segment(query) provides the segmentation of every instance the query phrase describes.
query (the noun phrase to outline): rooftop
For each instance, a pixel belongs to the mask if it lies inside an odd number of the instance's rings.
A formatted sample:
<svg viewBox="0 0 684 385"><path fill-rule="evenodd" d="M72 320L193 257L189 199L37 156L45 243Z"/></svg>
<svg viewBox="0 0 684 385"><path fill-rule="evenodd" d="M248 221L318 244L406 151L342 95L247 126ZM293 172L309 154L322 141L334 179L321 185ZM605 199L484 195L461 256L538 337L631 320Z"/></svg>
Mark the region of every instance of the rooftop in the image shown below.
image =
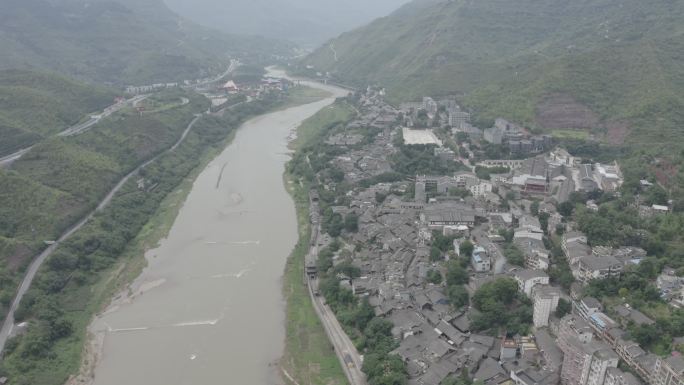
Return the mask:
<svg viewBox="0 0 684 385"><path fill-rule="evenodd" d="M548 273L547 275L544 271L538 270L526 269L522 269L515 272L514 271L514 276L522 280L528 280L536 278L544 278L544 277L548 278Z"/></svg>

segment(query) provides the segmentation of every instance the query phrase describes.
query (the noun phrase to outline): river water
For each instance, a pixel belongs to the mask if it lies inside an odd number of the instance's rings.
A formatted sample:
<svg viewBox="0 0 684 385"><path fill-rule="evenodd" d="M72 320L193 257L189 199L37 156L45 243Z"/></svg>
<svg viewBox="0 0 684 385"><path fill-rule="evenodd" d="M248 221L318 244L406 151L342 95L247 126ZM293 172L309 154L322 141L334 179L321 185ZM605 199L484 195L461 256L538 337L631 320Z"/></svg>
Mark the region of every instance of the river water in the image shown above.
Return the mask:
<svg viewBox="0 0 684 385"><path fill-rule="evenodd" d="M105 334L101 357L95 369L94 385L210 385L214 384L265 385L282 383L277 363L283 352L285 333L285 304L282 292L282 277L287 258L297 241L297 225L294 205L283 184L284 165L288 160L287 138L301 122L332 103L330 99L273 113L250 120L239 129L234 140L198 177L167 238L146 255L149 265L131 287L135 294L130 301L114 306L94 321L91 330ZM333 92L337 97L346 93L340 89L316 84L307 84Z"/></svg>

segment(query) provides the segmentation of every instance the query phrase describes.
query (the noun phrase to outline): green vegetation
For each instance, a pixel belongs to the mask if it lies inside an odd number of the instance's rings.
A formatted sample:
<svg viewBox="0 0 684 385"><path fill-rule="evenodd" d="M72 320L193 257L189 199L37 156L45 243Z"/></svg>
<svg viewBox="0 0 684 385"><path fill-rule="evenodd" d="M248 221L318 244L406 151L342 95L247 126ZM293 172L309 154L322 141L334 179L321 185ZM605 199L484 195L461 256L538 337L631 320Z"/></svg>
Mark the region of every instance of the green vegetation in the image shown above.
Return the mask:
<svg viewBox="0 0 684 385"><path fill-rule="evenodd" d="M32 257L46 247L44 241L53 241L88 212L95 208L97 204L123 176L145 161L171 147L179 138L193 117L193 113L206 110L208 103L202 96L188 94L189 104L175 109L140 116L132 110L124 110L102 121L87 132L71 138L53 137L38 144L13 165L9 171L0 171L0 208L2 216L0 223L0 270L8 273L13 278L0 281L0 298L11 298L22 273ZM0 314L4 315L6 303L2 303Z"/></svg>
<svg viewBox="0 0 684 385"><path fill-rule="evenodd" d="M518 292L517 283L512 278L500 278L495 281L491 282L485 284L476 291L472 299L473 306L481 312L473 318L472 328L479 331L488 330L494 330L502 328L510 334L516 334L525 335L528 331L532 322L532 306L531 302L525 295Z"/></svg>
<svg viewBox="0 0 684 385"><path fill-rule="evenodd" d="M549 270L549 275L551 283L558 284L566 290L570 290L572 284L575 280L565 254L560 245L559 236L555 237L545 237L544 240L546 247L551 250L550 257L552 264Z"/></svg>
<svg viewBox="0 0 684 385"><path fill-rule="evenodd" d="M555 129L550 132L555 138L564 139L576 139L585 140L589 138L588 132L584 130L574 129Z"/></svg>
<svg viewBox="0 0 684 385"><path fill-rule="evenodd" d="M468 263L466 259L461 259L459 260L451 260L447 263L446 284L446 292L451 305L455 309L459 309L469 304L469 295L464 285L468 283L469 279L469 275L465 268Z"/></svg>
<svg viewBox="0 0 684 385"><path fill-rule="evenodd" d="M514 244L508 244L504 249L504 255L506 258L508 263L518 266L524 266L525 260L524 253Z"/></svg>
<svg viewBox="0 0 684 385"><path fill-rule="evenodd" d="M673 213L668 215L659 215L648 217L641 217L633 204L636 198L626 185L620 197L606 196L599 201L600 205L598 212L589 211L582 203L577 203L572 212L580 230L584 232L592 245L607 245L618 246L622 245L643 247L649 255L657 257L659 266L667 265L675 269L684 269L684 214L680 212ZM660 191L657 187L653 193L646 192L642 197L647 200L656 201L663 199ZM670 195L674 200L680 195Z"/></svg>
<svg viewBox="0 0 684 385"><path fill-rule="evenodd" d="M363 370L367 375L371 385L392 384L404 384L407 379L403 362L397 356L387 354L397 347L391 333L392 323L383 319L375 317L374 312L367 300L359 300L349 289L342 286L339 278L352 282L359 274L359 269L346 260L333 267L333 256L341 250L341 242L335 241L328 247L320 251L317 263L319 269L320 291L344 328L365 356ZM314 175L327 167L329 162L339 150L333 146L324 145L323 141L326 136L338 129L356 114L352 107L342 100L330 107L322 110L299 127L299 136L295 144L297 151L288 166L288 172L301 196L302 204L306 204L306 188L315 184ZM351 214L344 217L333 213L331 207L337 197L317 185L321 199L321 204L323 211L323 229L333 236L339 235L343 229L347 231L354 231L357 225L358 218ZM327 180L336 180L334 173L328 173ZM301 282L301 275L297 279ZM296 336L301 338L301 333Z"/></svg>
<svg viewBox="0 0 684 385"><path fill-rule="evenodd" d="M45 137L54 135L85 118L87 114L98 111L114 103L115 93L111 90L79 83L54 74L21 70L0 70L0 138L0 157L30 146Z"/></svg>
<svg viewBox="0 0 684 385"><path fill-rule="evenodd" d="M159 210L162 203L172 191L206 160L201 154L220 149L229 135L248 117L267 111L279 103L277 98L238 107L223 117L204 117L198 122L182 144L173 151L165 153L139 173L150 188L139 188L136 180L131 179L114 198L110 205L71 238L60 246L39 272L34 284L22 302L16 318L30 320L29 332L9 342L1 370L11 378L14 384L29 384L36 385L61 384L79 368L88 323L93 315L114 290L109 279L112 275L131 274L139 269L139 263L122 270L116 269L131 256L131 251L140 250L140 237L150 230L148 221L157 213L168 220L175 215L168 207ZM204 99L196 99L194 108L207 109ZM137 154L156 153L150 148ZM170 116L165 115L158 120L172 120Z"/></svg>
<svg viewBox="0 0 684 385"><path fill-rule="evenodd" d="M443 280L442 274L437 270L432 269L427 272L427 282L437 285L441 284Z"/></svg>
<svg viewBox="0 0 684 385"><path fill-rule="evenodd" d="M288 173L285 181L292 181L286 185L296 204L299 234L299 240L289 259L285 270L284 283L284 291L287 301L286 320L286 343L285 352L281 362L291 376L301 383L322 385L335 384L346 384L347 380L332 346L316 313L310 299L307 285L302 278L304 274L305 256L308 252L310 236L308 190L298 183L293 175ZM320 267L326 270L333 266L331 261L329 267Z"/></svg>
<svg viewBox="0 0 684 385"><path fill-rule="evenodd" d="M570 313L572 309L572 303L564 298L560 298L555 313L556 317L561 318Z"/></svg>
<svg viewBox="0 0 684 385"><path fill-rule="evenodd" d="M506 174L510 172L510 168L501 166L502 167L490 167L476 166L475 171L478 178L486 180L490 180L492 174Z"/></svg>
<svg viewBox="0 0 684 385"><path fill-rule="evenodd" d="M591 281L585 292L586 295L600 298L607 303L625 303L655 319L655 324L646 324L638 325L632 322L628 323L627 330L632 338L646 349L661 355L668 355L673 351L683 347L672 345L673 338L684 334L684 310L670 308L662 300L659 292L652 282L657 267L652 260L647 260L635 268L629 270L618 279L614 278Z"/></svg>
<svg viewBox="0 0 684 385"><path fill-rule="evenodd" d="M568 4L560 0L525 0L512 3L500 0L415 2L387 17L333 40L338 59L334 58L328 46L322 47L303 61L319 71L332 73L336 78L358 85L377 84L387 87L389 98L394 101L418 100L425 95L467 95L460 101L474 113L475 124L486 127L497 117L504 117L538 131L545 130L564 137L583 138L590 132L614 144L646 148L657 154L678 154L683 147L679 130L684 121L684 69L681 65L684 49L683 29L684 3L667 0L658 0L646 6L638 0L629 0L619 3L608 0L593 0L589 3ZM559 118L565 108L578 111L572 122ZM597 26L610 24L609 28L599 31Z"/></svg>
<svg viewBox="0 0 684 385"><path fill-rule="evenodd" d="M307 286L303 280L305 259L309 247L310 233L308 189L312 180L307 178L312 175L307 167L306 158L297 155L304 149L309 148L319 141L322 136L321 127L327 127L347 120L354 112L347 106L337 104L320 111L299 126L297 139L291 146L297 151L293 160L288 164L285 176L286 185L295 202L298 220L299 240L288 261L285 272L284 285L284 292L287 299L287 328L285 353L281 362L288 372L300 383L324 385L333 384L346 384L347 380L337 357L311 302ZM319 252L319 270L326 271L332 269L332 252L329 247Z"/></svg>
<svg viewBox="0 0 684 385"><path fill-rule="evenodd" d="M398 152L390 156L390 160L392 163L392 169L397 173L401 175L415 177L415 175L443 175L452 174L455 172L466 169L461 163L452 160L445 162L434 156L435 145L406 145L402 143L395 143L398 147Z"/></svg>
<svg viewBox="0 0 684 385"><path fill-rule="evenodd" d="M320 289L322 294L351 338L355 340L358 349L362 351L365 357L362 369L367 376L370 384L375 385L394 384L398 385L406 383L407 379L404 364L397 355L388 354L398 346L391 333L393 325L390 321L375 316L374 311L366 299L361 300L353 294L351 290L342 287L338 275L341 271L339 267L319 272L320 278ZM326 263L319 260L319 266ZM323 253L320 258L326 258ZM334 248L331 252L337 252Z"/></svg>

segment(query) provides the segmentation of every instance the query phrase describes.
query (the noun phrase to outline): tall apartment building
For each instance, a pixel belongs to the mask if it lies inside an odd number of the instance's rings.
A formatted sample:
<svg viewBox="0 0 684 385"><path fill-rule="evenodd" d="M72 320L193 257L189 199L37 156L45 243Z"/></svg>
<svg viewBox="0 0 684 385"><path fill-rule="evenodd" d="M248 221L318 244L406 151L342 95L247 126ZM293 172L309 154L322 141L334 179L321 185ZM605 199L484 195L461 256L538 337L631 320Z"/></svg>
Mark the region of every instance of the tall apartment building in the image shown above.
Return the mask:
<svg viewBox="0 0 684 385"><path fill-rule="evenodd" d="M423 103L422 107L429 115L433 116L438 112L439 106L437 102L433 99L430 97L424 97L423 99Z"/></svg>
<svg viewBox="0 0 684 385"><path fill-rule="evenodd" d="M636 377L632 374L621 370L617 368L607 368L606 375L604 385L642 385L643 383Z"/></svg>
<svg viewBox="0 0 684 385"><path fill-rule="evenodd" d="M564 385L603 385L606 377L606 371L612 367L617 367L619 359L616 353L606 344L598 341L592 340L585 342L574 336L569 336L561 348L564 354L563 364L561 371L561 383Z"/></svg>
<svg viewBox="0 0 684 385"><path fill-rule="evenodd" d="M471 118L469 113L458 109L454 108L449 111L449 126L455 128L459 128L463 127L467 123L469 123Z"/></svg>
<svg viewBox="0 0 684 385"><path fill-rule="evenodd" d="M651 381L652 385L684 385L684 360L680 357L674 357L674 356L666 359L658 358L656 361L653 374Z"/></svg>
<svg viewBox="0 0 684 385"><path fill-rule="evenodd" d="M534 326L538 328L541 327L548 326L548 322L551 312L556 311L560 297L560 293L558 289L547 285L536 285L532 290L532 295L534 307L533 308L533 320Z"/></svg>

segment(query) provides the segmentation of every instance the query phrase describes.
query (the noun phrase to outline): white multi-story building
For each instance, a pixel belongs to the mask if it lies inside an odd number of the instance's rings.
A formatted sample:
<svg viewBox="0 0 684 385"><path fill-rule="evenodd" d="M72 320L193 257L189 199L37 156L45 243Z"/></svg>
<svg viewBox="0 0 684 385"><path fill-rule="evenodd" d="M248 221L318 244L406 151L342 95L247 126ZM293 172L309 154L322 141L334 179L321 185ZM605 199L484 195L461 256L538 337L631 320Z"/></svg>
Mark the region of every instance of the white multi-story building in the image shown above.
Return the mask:
<svg viewBox="0 0 684 385"><path fill-rule="evenodd" d="M589 372L587 376L586 385L603 385L605 380L608 368L616 368L620 359L614 351L606 346L606 348L603 348L593 353L589 368Z"/></svg>
<svg viewBox="0 0 684 385"><path fill-rule="evenodd" d="M533 320L534 326L538 328L548 326L551 313L556 310L560 297L560 293L558 289L547 285L537 285L532 290L532 295L534 307L533 308Z"/></svg>
<svg viewBox="0 0 684 385"><path fill-rule="evenodd" d="M586 256L579 259L577 265L573 266L573 274L577 280L585 283L595 279L602 279L610 277L619 277L623 270L623 264L614 257L613 256L597 257L592 255L590 256Z"/></svg>
<svg viewBox="0 0 684 385"><path fill-rule="evenodd" d="M545 272L537 270L522 269L514 272L514 278L518 284L518 289L522 292L530 298L532 293L532 288L536 285L549 285L549 276Z"/></svg>
<svg viewBox="0 0 684 385"><path fill-rule="evenodd" d="M470 122L470 114L466 112L459 110L461 109L454 108L449 111L449 126L456 128L462 128L465 124Z"/></svg>
<svg viewBox="0 0 684 385"><path fill-rule="evenodd" d="M482 246L476 246L472 254L471 262L473 267L476 272L487 272L491 270L491 260L486 251Z"/></svg>
<svg viewBox="0 0 684 385"><path fill-rule="evenodd" d="M564 355L563 363L561 371L561 383L564 385L603 385L606 377L606 371L612 367L617 367L619 359L616 353L606 344L598 341L592 340L585 342L580 341L577 337L571 336L560 346L563 351Z"/></svg>
<svg viewBox="0 0 684 385"><path fill-rule="evenodd" d="M493 184L488 182L482 182L477 185L473 186L470 187L470 191L473 196L476 197L483 197L492 192L493 190Z"/></svg>

